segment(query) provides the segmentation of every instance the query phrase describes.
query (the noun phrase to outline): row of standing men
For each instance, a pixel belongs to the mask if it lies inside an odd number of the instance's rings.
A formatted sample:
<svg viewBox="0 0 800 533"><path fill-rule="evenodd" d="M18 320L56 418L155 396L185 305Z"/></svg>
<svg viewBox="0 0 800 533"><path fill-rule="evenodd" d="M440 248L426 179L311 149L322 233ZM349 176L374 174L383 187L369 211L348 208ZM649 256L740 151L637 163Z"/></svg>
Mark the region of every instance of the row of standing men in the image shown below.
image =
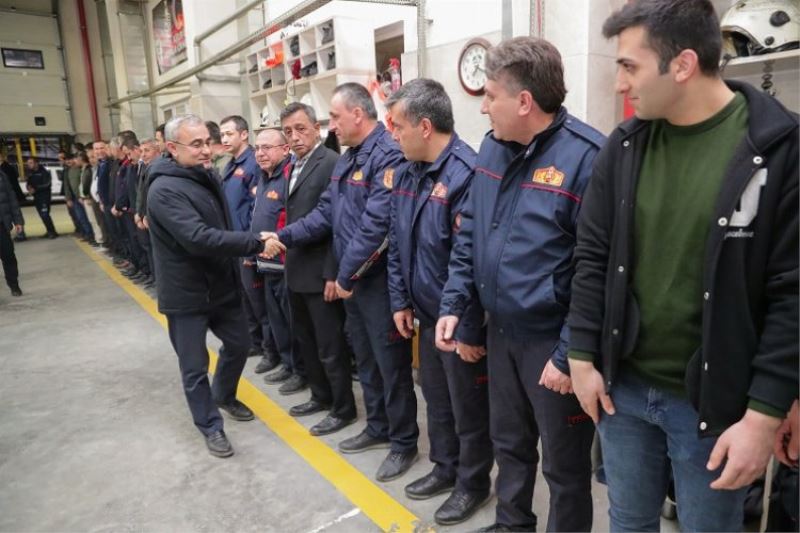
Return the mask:
<svg viewBox="0 0 800 533"><path fill-rule="evenodd" d="M322 147L315 110L297 102L281 113L281 128L259 131L254 150L246 146L247 128L240 116L221 121L241 142L219 183L204 167L210 165L212 136L199 116L175 117L164 129L168 155L149 165L147 200L160 309L166 316L192 414L212 455L229 456L234 452L225 435L219 409L240 421L254 416L234 395L249 346L238 286L263 303L275 339L281 309L291 335L283 366L304 364L312 398L289 411L296 417L327 410L327 417L310 429L315 436L336 432L356 421L344 324L354 352L366 410L366 428L338 445L343 454L390 448L375 477L384 482L403 476L417 457L416 401L411 374L411 336L419 323L421 383L426 402L433 471L405 487L410 499L451 492L433 516L440 525L463 522L489 499L491 463L498 464L496 522L486 530L531 530L538 522L531 508L540 441L543 455L542 471L551 493L547 530L588 532L592 524L590 447L597 421L607 460L612 529L652 529L663 501L671 459L683 527L704 530L741 528L743 488L764 466L763 450L796 397L796 335L782 337L795 351L781 355L728 350L739 371L734 378L718 373L698 386L722 392L691 402L657 373L676 369L692 388L699 385L690 372L698 362L682 353L659 355L662 370L635 351L620 365L617 324L607 334L598 321L603 293L616 302L618 275L630 276L622 258L607 277L601 249L612 232L621 248L629 230L609 227L607 210L619 204L601 172L629 156L601 156L632 145L624 126L607 145L604 136L565 111L563 69L558 51L543 39L516 38L492 48L487 57L487 92L482 108L493 125L477 154L455 134L450 100L439 82L422 79L406 83L387 103L391 132L382 125L367 89L349 82L333 90L328 127L348 150L341 156ZM689 125L709 120L731 129L726 138L754 135L759 146L768 133L786 146L785 131L797 131L797 118L747 85L723 82L718 72L699 69L697 55L719 60L719 46L703 49L708 35L687 44L700 52L663 58L650 47L647 33L671 35L668 26L702 18L705 30L719 27L705 0L694 0L681 6L662 0L633 3L616 14L607 36L619 36L622 63L618 83L621 93L635 94L642 125L657 130L678 110L690 110ZM205 333L210 328L224 343L213 385L208 384ZM676 268L693 283L697 273L680 270L680 263L702 256L703 240L676 259L649 266L655 277L661 267ZM718 343L719 335L674 330L663 342ZM798 320L796 290L764 321ZM636 410L641 396L664 412L653 418ZM675 66L677 84L656 74L663 59ZM641 480L626 466L626 453L649 473ZM643 25L641 16L656 7L672 12ZM699 221L713 214L713 200L694 207ZM740 378L748 375L771 386L748 390ZM725 246L735 256L745 236L735 233ZM670 106L656 97L669 92L686 106ZM797 205L775 210L797 222ZM635 346L638 323L621 332ZM750 130L736 121L751 107ZM725 159L713 168L721 180L727 176ZM668 174L654 162L650 181ZM764 116L783 128L762 131ZM649 148L673 158L669 144ZM796 170L772 178L797 182ZM796 288L796 272L779 277ZM758 450L758 464L741 463ZM705 355L716 366L718 348ZM578 218L586 198L592 209ZM289 306L280 303L282 282ZM264 292L253 292L261 275ZM649 305L645 286L637 294Z"/></svg>

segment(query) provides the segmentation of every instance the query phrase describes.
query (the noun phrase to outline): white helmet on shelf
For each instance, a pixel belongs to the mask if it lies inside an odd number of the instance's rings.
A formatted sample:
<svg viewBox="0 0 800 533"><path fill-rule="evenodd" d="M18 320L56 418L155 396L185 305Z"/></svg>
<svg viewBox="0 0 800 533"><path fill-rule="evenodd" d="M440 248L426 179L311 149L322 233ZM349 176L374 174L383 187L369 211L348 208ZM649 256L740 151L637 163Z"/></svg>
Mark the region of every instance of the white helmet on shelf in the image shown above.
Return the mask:
<svg viewBox="0 0 800 533"><path fill-rule="evenodd" d="M800 2L796 0L739 0L725 12L721 20L721 29L723 40L723 55L727 57L739 57L764 54L799 48L800 42Z"/></svg>
<svg viewBox="0 0 800 533"><path fill-rule="evenodd" d="M263 127L269 126L269 110L267 105L265 105L262 109L260 115L260 125Z"/></svg>

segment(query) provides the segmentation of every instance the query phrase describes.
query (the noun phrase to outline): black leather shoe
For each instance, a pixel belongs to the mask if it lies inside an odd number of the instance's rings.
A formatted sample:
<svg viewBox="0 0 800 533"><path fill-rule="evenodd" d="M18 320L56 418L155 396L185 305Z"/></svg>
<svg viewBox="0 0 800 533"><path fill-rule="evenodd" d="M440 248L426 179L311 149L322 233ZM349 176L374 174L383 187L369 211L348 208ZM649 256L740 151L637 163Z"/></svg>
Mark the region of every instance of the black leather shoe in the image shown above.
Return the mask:
<svg viewBox="0 0 800 533"><path fill-rule="evenodd" d="M390 452L384 460L376 473L376 479L381 482L387 482L399 478L408 471L417 458L417 450L406 452Z"/></svg>
<svg viewBox="0 0 800 533"><path fill-rule="evenodd" d="M416 500L423 500L431 498L439 494L452 490L455 485L455 479L450 479L442 478L432 472L416 480L405 487L405 493L408 498Z"/></svg>
<svg viewBox="0 0 800 533"><path fill-rule="evenodd" d="M264 355L263 351L259 348L255 347L251 347L248 351L247 357L263 356Z"/></svg>
<svg viewBox="0 0 800 533"><path fill-rule="evenodd" d="M206 444L210 454L217 457L224 458L232 456L234 451L224 432L221 430L206 436Z"/></svg>
<svg viewBox="0 0 800 533"><path fill-rule="evenodd" d="M293 394L298 393L304 390L308 387L307 381L302 377L296 374L294 374L280 386L278 390L279 394L284 395L289 395Z"/></svg>
<svg viewBox="0 0 800 533"><path fill-rule="evenodd" d="M450 495L434 514L434 519L438 525L451 525L458 524L467 520L490 499L488 492L480 495L472 494L462 490L455 490Z"/></svg>
<svg viewBox="0 0 800 533"><path fill-rule="evenodd" d="M291 378L292 374L290 370L284 366L281 366L276 372L264 376L264 382L268 384L275 384L284 382Z"/></svg>
<svg viewBox="0 0 800 533"><path fill-rule="evenodd" d="M273 358L265 354L255 367L254 372L257 374L265 373L274 369L280 364L280 359L276 357Z"/></svg>
<svg viewBox="0 0 800 533"><path fill-rule="evenodd" d="M358 453L373 449L386 448L391 447L388 438L376 438L369 435L365 429L364 431L355 436L347 439L339 443L338 448L341 453L350 454Z"/></svg>
<svg viewBox="0 0 800 533"><path fill-rule="evenodd" d="M334 433L356 422L356 417L349 419L338 418L331 415L328 415L320 422L310 428L309 433L313 436L321 436Z"/></svg>
<svg viewBox="0 0 800 533"><path fill-rule="evenodd" d="M298 405L294 406L289 409L289 414L294 417L306 416L329 409L331 407L313 399Z"/></svg>
<svg viewBox="0 0 800 533"><path fill-rule="evenodd" d="M225 404L217 403L218 408L228 413L234 420L241 421L250 421L254 419L254 414L248 407L238 400L233 400L232 402Z"/></svg>
<svg viewBox="0 0 800 533"><path fill-rule="evenodd" d="M11 287L10 288L12 296L17 297L19 297L23 294L19 286L20 285L16 285Z"/></svg>

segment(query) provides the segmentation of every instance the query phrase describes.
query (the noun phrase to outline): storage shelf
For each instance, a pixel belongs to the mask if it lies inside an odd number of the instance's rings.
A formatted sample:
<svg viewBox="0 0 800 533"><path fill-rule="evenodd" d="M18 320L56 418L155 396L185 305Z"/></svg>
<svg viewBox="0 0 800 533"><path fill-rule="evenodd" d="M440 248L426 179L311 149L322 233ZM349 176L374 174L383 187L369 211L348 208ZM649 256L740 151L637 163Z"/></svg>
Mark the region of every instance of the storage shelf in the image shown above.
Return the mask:
<svg viewBox="0 0 800 533"><path fill-rule="evenodd" d="M360 20L336 16L299 31L248 55L245 64L248 69L257 64L259 77L250 79L250 99L253 122L264 127L273 127L279 125L278 118L287 102L300 101L310 103L321 120L328 116L331 93L337 85L347 82L357 82L365 85L375 77L374 29ZM294 80L292 74L292 66L297 59L303 68L316 61L317 73ZM281 46L283 53L283 62L271 68L264 68L265 58L275 56L270 54L270 47ZM268 78L274 86L265 89L261 88ZM291 54L292 42L296 42L297 55ZM267 124L262 124L262 110L267 114ZM329 53L334 54L334 62L330 61Z"/></svg>
<svg viewBox="0 0 800 533"><path fill-rule="evenodd" d="M773 72L788 70L800 70L800 50L791 50L787 51L769 54L737 58L730 60L724 68L723 73L724 77L734 77L759 75L763 74L765 63L772 62L772 68Z"/></svg>

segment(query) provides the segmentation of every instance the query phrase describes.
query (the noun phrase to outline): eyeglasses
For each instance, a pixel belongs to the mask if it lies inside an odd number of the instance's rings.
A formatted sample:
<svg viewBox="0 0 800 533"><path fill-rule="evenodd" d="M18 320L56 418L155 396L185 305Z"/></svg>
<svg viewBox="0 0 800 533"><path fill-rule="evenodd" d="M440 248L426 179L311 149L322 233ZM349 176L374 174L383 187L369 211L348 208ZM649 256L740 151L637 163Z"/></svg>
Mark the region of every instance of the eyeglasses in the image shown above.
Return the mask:
<svg viewBox="0 0 800 533"><path fill-rule="evenodd" d="M255 145L253 149L257 152L265 152L271 149L285 147L283 146L287 146L288 143L287 143L276 145Z"/></svg>
<svg viewBox="0 0 800 533"><path fill-rule="evenodd" d="M204 141L200 140L196 140L191 143L187 144L176 141L169 141L175 144L198 150L202 149L204 146L209 147L213 144L211 140Z"/></svg>

